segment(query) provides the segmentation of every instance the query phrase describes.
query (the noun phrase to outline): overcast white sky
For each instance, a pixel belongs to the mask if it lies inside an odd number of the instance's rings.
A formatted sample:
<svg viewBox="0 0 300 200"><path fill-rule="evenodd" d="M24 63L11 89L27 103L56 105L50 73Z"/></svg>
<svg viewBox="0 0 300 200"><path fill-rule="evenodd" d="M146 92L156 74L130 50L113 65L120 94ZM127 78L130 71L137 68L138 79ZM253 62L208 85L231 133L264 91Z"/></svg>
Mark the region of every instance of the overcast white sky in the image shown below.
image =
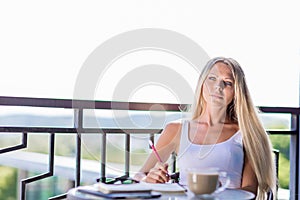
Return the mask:
<svg viewBox="0 0 300 200"><path fill-rule="evenodd" d="M0 69L1 73L0 86L0 96L15 96L57 98L73 98L74 85L79 72L84 62L93 50L112 37L127 31L144 28L158 28L171 30L182 34L195 41L207 52L210 57L219 56L233 57L240 62L246 74L251 92L256 105L281 106L299 106L299 92L300 44L300 14L297 1L207 1L203 2L199 1L151 0L134 0L80 1L76 0L62 1L42 1L38 0L16 1L0 1ZM145 51L126 56L114 63L101 80L105 87L102 93L96 92L96 100L110 99L115 87L119 80L135 66L150 64L163 64L181 73L191 86L195 85L198 75L177 57L163 53ZM176 102L176 95L167 89L156 84L141 86L130 94L130 101L162 101Z"/></svg>

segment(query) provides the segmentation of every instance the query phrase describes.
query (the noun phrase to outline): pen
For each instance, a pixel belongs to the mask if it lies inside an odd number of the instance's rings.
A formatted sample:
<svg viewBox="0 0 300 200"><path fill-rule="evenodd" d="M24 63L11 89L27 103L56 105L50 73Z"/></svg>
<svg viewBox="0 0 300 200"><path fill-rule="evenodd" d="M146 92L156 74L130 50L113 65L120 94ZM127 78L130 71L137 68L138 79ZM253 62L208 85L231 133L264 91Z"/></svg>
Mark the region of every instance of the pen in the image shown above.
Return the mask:
<svg viewBox="0 0 300 200"><path fill-rule="evenodd" d="M162 160L159 155L154 145L151 140L149 140L149 144L151 147L158 161L159 160L162 164ZM171 176L167 173L166 176L169 177ZM172 176L171 178L173 178Z"/></svg>
<svg viewBox="0 0 300 200"><path fill-rule="evenodd" d="M160 162L162 162L162 160L159 155L154 145L151 140L149 140L149 144L153 151L155 155Z"/></svg>

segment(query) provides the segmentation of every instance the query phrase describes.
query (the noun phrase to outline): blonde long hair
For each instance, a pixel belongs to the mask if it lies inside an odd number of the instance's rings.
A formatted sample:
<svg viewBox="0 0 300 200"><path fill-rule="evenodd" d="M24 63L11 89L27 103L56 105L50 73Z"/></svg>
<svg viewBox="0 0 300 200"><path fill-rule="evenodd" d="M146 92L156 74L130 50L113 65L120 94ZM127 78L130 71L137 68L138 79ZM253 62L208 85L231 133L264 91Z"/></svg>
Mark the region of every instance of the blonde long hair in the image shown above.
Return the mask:
<svg viewBox="0 0 300 200"><path fill-rule="evenodd" d="M242 133L243 137L244 150L256 175L258 182L258 192L257 199L265 199L266 192L272 190L274 195L275 193L276 182L275 165L272 155L272 146L268 136L261 122L258 117L256 108L253 103L248 89L243 71L238 62L231 58L217 57L208 61L199 78L195 95L195 101L192 107L192 119L195 119L202 115L205 109L206 104L202 95L202 87L207 76L211 69L218 61L228 65L231 69L234 78L235 96L231 103L227 107L226 113L231 122L238 123L240 129Z"/></svg>

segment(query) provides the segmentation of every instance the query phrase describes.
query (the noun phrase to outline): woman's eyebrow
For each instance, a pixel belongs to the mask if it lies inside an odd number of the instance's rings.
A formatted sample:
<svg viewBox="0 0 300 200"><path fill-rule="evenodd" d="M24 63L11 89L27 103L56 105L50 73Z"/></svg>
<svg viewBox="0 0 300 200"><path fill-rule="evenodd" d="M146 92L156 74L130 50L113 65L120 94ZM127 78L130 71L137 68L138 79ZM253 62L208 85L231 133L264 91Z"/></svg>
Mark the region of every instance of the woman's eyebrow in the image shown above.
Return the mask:
<svg viewBox="0 0 300 200"><path fill-rule="evenodd" d="M217 74L211 72L207 75L211 75L218 76Z"/></svg>
<svg viewBox="0 0 300 200"><path fill-rule="evenodd" d="M213 75L217 77L220 77L218 75L212 72L211 72L207 75ZM232 77L226 77L223 79L228 79L234 81L234 78Z"/></svg>

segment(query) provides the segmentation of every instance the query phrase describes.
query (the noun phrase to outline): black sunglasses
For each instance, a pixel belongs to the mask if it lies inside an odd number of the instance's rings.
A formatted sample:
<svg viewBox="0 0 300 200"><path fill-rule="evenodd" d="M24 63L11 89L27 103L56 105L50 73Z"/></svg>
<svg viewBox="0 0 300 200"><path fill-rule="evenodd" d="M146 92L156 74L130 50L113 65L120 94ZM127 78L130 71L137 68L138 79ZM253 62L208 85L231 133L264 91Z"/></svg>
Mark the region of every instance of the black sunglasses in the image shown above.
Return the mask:
<svg viewBox="0 0 300 200"><path fill-rule="evenodd" d="M123 176L112 178L103 178L106 180L102 181L106 184L114 184L119 181L122 183L120 184L128 184L139 183L139 181L132 179L132 178L125 175ZM101 178L97 178L96 181L99 182L100 182Z"/></svg>

